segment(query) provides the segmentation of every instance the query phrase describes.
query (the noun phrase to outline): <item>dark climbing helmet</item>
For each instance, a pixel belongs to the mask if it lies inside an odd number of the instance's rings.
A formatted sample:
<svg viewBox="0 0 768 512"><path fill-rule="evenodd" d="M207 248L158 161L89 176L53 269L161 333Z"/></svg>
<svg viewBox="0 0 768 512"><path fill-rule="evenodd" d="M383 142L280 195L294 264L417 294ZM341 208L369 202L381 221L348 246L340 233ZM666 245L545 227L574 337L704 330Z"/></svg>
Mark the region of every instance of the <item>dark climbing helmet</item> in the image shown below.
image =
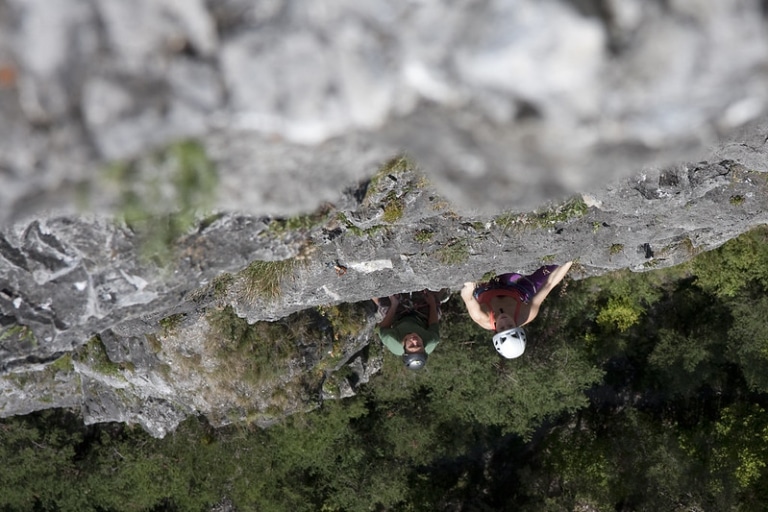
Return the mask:
<svg viewBox="0 0 768 512"><path fill-rule="evenodd" d="M503 357L509 359L516 358L523 354L527 342L525 331L519 327L516 327L500 332L493 336L493 344L499 354Z"/></svg>
<svg viewBox="0 0 768 512"><path fill-rule="evenodd" d="M427 360L427 354L423 352L417 352L415 353L406 353L401 357L403 357L403 361L406 367L411 370L418 370L422 369L425 365Z"/></svg>

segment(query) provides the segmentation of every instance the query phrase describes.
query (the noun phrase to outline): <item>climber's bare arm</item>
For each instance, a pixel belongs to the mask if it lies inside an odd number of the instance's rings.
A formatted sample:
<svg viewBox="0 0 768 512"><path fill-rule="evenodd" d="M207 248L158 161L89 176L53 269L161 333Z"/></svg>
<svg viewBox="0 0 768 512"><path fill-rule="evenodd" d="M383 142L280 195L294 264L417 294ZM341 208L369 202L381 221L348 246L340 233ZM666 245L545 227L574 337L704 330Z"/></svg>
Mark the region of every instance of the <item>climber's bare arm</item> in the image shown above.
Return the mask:
<svg viewBox="0 0 768 512"><path fill-rule="evenodd" d="M461 296L466 306L468 312L473 321L483 328L488 330L492 330L494 329L488 312L484 310L474 297L473 294L476 284L473 282L466 282L461 291Z"/></svg>
<svg viewBox="0 0 768 512"><path fill-rule="evenodd" d="M571 267L573 262L570 261L560 266L549 275L547 280L530 301L531 311L528 321L529 322L537 315L541 305L548 295L564 278L568 271Z"/></svg>

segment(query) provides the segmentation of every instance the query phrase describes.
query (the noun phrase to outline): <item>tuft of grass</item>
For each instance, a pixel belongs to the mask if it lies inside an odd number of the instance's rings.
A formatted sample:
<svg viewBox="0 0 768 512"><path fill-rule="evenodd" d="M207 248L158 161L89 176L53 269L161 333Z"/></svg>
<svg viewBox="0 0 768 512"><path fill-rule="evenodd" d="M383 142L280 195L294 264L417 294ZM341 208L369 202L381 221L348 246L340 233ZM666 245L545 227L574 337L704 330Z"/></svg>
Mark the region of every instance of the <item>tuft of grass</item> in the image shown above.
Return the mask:
<svg viewBox="0 0 768 512"><path fill-rule="evenodd" d="M489 282L496 277L496 272L492 270L483 274L481 278L480 282L484 283L488 283Z"/></svg>
<svg viewBox="0 0 768 512"><path fill-rule="evenodd" d="M451 209L451 205L447 200L440 198L441 199L433 200L433 201L431 205L431 208L436 211L440 211L449 210Z"/></svg>
<svg viewBox="0 0 768 512"><path fill-rule="evenodd" d="M452 210L449 210L442 212L441 216L446 219L452 221L459 221L461 220L461 216L459 214Z"/></svg>
<svg viewBox="0 0 768 512"><path fill-rule="evenodd" d="M36 347L38 345L38 341L32 330L29 326L17 324L8 327L0 331L0 341L5 340L14 340L19 343L29 343L32 347Z"/></svg>
<svg viewBox="0 0 768 512"><path fill-rule="evenodd" d="M329 220L331 213L333 209L332 205L326 203L320 206L317 211L309 214L303 214L288 218L276 218L271 220L268 225L266 231L268 233L273 233L279 235L285 233L290 233L299 231L305 232L324 224Z"/></svg>
<svg viewBox="0 0 768 512"><path fill-rule="evenodd" d="M494 222L505 231L510 228L514 228L523 229L527 228L540 229L550 227L558 223L564 222L581 217L587 213L588 207L581 196L579 195L544 211L531 214L507 212L495 217ZM593 222L593 231L595 231L595 226Z"/></svg>
<svg viewBox="0 0 768 512"><path fill-rule="evenodd" d="M429 188L431 184L428 178L424 175L420 173L419 173L415 181L414 185L416 188L421 190Z"/></svg>
<svg viewBox="0 0 768 512"><path fill-rule="evenodd" d="M469 243L464 239L453 239L434 253L438 260L445 265L455 265L463 263L467 261L469 257Z"/></svg>
<svg viewBox="0 0 768 512"><path fill-rule="evenodd" d="M588 207L580 195L566 201L562 204L549 209L544 212L536 214L533 219L535 225L541 228L553 225L560 222L564 222L584 215L588 212Z"/></svg>
<svg viewBox="0 0 768 512"><path fill-rule="evenodd" d="M367 325L369 313L364 303L344 303L332 306L323 306L316 308L327 324L323 329L331 334L330 345L323 349L323 354L321 359L313 370L313 374L322 380L327 370L336 367L346 355L344 349L350 341L358 337Z"/></svg>
<svg viewBox="0 0 768 512"><path fill-rule="evenodd" d="M516 228L520 229L525 227L530 224L530 220L526 214L509 212L506 212L501 214L494 219L494 223L505 231L511 228Z"/></svg>
<svg viewBox="0 0 768 512"><path fill-rule="evenodd" d="M73 362L71 354L67 353L59 358L47 367L55 373L70 373L74 368Z"/></svg>
<svg viewBox="0 0 768 512"><path fill-rule="evenodd" d="M343 303L333 306L323 306L318 308L320 314L328 320L332 328L334 340L356 337L365 326L367 321L368 313L363 303Z"/></svg>
<svg viewBox="0 0 768 512"><path fill-rule="evenodd" d="M234 280L234 276L228 273L224 273L216 277L212 280L211 285L213 291L214 297L220 299L224 297L229 289Z"/></svg>
<svg viewBox="0 0 768 512"><path fill-rule="evenodd" d="M382 225L375 225L370 227L366 229L363 229L357 226L350 221L342 211L337 214L337 220L342 223L349 232L354 235L360 237L371 236L378 232L382 230L386 230L388 226Z"/></svg>
<svg viewBox="0 0 768 512"><path fill-rule="evenodd" d="M609 249L609 254L611 255L615 255L621 253L624 249L624 245L622 244L612 244Z"/></svg>
<svg viewBox="0 0 768 512"><path fill-rule="evenodd" d="M337 220L344 225L346 229L354 235L362 237L365 233L365 231L354 224L350 221L344 212L339 212L337 215Z"/></svg>
<svg viewBox="0 0 768 512"><path fill-rule="evenodd" d="M219 377L235 386L240 380L256 387L287 372L290 361L299 356L298 345L300 340L308 335L312 327L304 315L293 315L279 322L259 322L252 324L237 316L232 308L228 307L210 312L206 318L211 328L211 334L206 343L216 355L217 371Z"/></svg>
<svg viewBox="0 0 768 512"><path fill-rule="evenodd" d="M427 243L432 240L435 232L430 229L419 229L414 235L414 240L419 243Z"/></svg>
<svg viewBox="0 0 768 512"><path fill-rule="evenodd" d="M171 315L160 320L159 323L162 329L165 336L168 336L176 331L185 315L182 313Z"/></svg>
<svg viewBox="0 0 768 512"><path fill-rule="evenodd" d="M349 383L349 378L355 373L348 365L343 366L337 371L325 376L322 382L321 389L326 393L335 397L339 394L342 383Z"/></svg>
<svg viewBox="0 0 768 512"><path fill-rule="evenodd" d="M96 335L89 340L82 348L78 350L76 357L81 361L88 364L93 370L104 375L117 377L121 375L121 370L126 366L111 361L102 342L100 337Z"/></svg>
<svg viewBox="0 0 768 512"><path fill-rule="evenodd" d="M393 193L390 193L385 199L383 209L382 220L390 224L396 222L401 219L404 213L405 204L402 198L398 197Z"/></svg>
<svg viewBox="0 0 768 512"><path fill-rule="evenodd" d="M245 285L244 292L249 299L261 298L273 300L280 296L282 292L282 286L285 280L293 276L298 266L299 259L294 258L275 261L254 261L245 269L240 273L245 281Z"/></svg>
<svg viewBox="0 0 768 512"><path fill-rule="evenodd" d="M556 255L552 254L548 255L546 255L541 258L541 262L547 264L551 263L555 261Z"/></svg>
<svg viewBox="0 0 768 512"><path fill-rule="evenodd" d="M743 204L745 200L745 198L741 195L734 195L730 197L729 201L731 205L738 206Z"/></svg>
<svg viewBox="0 0 768 512"><path fill-rule="evenodd" d="M368 187L366 195L366 199L370 199L371 195L379 191L383 184L383 180L391 176L396 179L399 176L405 173L413 167L406 157L404 155L400 155L384 163L369 181Z"/></svg>

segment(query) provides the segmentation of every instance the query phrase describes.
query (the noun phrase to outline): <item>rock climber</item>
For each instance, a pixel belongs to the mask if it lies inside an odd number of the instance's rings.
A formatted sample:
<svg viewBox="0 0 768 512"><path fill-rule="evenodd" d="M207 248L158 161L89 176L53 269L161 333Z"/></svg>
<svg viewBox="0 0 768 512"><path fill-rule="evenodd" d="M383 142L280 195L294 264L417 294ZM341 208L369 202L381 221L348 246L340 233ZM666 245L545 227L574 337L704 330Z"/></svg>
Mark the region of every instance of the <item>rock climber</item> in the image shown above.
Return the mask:
<svg viewBox="0 0 768 512"><path fill-rule="evenodd" d="M483 328L494 331L493 344L500 355L509 359L521 356L526 346L526 335L522 327L535 319L543 302L548 295L563 279L574 262L570 261L563 265L544 265L528 276L517 273L509 273L500 275L485 283L466 282L461 291L461 296L472 319Z"/></svg>
<svg viewBox="0 0 768 512"><path fill-rule="evenodd" d="M428 355L432 352L439 342L439 305L441 294L447 295L447 290L438 292L425 290L412 294L399 294L388 296L389 306L385 305L385 299L372 299L377 305L381 311L386 311L383 318L377 325L375 331L379 336L385 346L394 354L401 356L406 367L412 370L420 370L425 366Z"/></svg>

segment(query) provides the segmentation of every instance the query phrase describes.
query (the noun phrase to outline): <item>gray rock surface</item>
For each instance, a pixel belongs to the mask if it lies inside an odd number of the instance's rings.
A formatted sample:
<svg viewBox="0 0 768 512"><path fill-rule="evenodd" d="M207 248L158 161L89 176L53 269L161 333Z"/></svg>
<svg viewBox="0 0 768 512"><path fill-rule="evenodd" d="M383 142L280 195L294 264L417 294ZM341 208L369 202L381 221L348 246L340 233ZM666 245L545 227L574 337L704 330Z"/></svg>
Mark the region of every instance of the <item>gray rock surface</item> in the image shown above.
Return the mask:
<svg viewBox="0 0 768 512"><path fill-rule="evenodd" d="M749 168L734 159L653 169L536 212L459 216L422 176L402 163L370 182L363 196L360 189L348 189L336 206L300 228L285 231L283 221L223 214L174 241L168 266L159 267L141 257L142 238L124 225L99 219L61 218L32 222L24 229L4 234L0 251L0 322L4 327L0 348L2 367L0 414L7 416L49 407L80 408L86 422L119 421L138 423L154 435L163 436L189 414L204 414L217 426L244 419L267 427L284 414L315 407L321 400L348 397L386 362L372 332L375 319L370 309L359 335L338 344L312 339L297 341L297 354L281 375L257 385L234 378L212 344L210 313L229 306L249 322L274 321L293 315L289 325L323 307L425 288L458 290L465 280L478 280L486 271L532 271L544 262L579 261L570 275L577 279L623 268L641 271L674 265L768 221L768 170ZM250 260L295 262L275 297L249 293L248 273L237 273L224 282L219 274L243 269ZM387 217L388 205L394 201L401 207L399 215ZM768 150L765 144L748 155ZM738 154L745 146L733 146Z"/></svg>
<svg viewBox="0 0 768 512"><path fill-rule="evenodd" d="M79 408L86 422L121 421L140 424L154 436L163 436L189 414L204 414L216 425L245 420L266 426L287 414L352 394L387 362L372 337L372 310L358 335L338 340L297 338L297 352L281 374L256 384L234 379L217 355L210 314L230 307L250 323L320 314L318 309L426 287L454 289L488 271L533 270L543 262L578 259L574 279L623 268L641 271L680 263L766 221L767 58L765 2L598 0L403 2L363 0L316 4L286 1L75 0L0 0L0 345L0 416L53 407ZM244 267L254 260L295 262L276 297L250 293ZM377 173L384 162L403 152L410 156Z"/></svg>

